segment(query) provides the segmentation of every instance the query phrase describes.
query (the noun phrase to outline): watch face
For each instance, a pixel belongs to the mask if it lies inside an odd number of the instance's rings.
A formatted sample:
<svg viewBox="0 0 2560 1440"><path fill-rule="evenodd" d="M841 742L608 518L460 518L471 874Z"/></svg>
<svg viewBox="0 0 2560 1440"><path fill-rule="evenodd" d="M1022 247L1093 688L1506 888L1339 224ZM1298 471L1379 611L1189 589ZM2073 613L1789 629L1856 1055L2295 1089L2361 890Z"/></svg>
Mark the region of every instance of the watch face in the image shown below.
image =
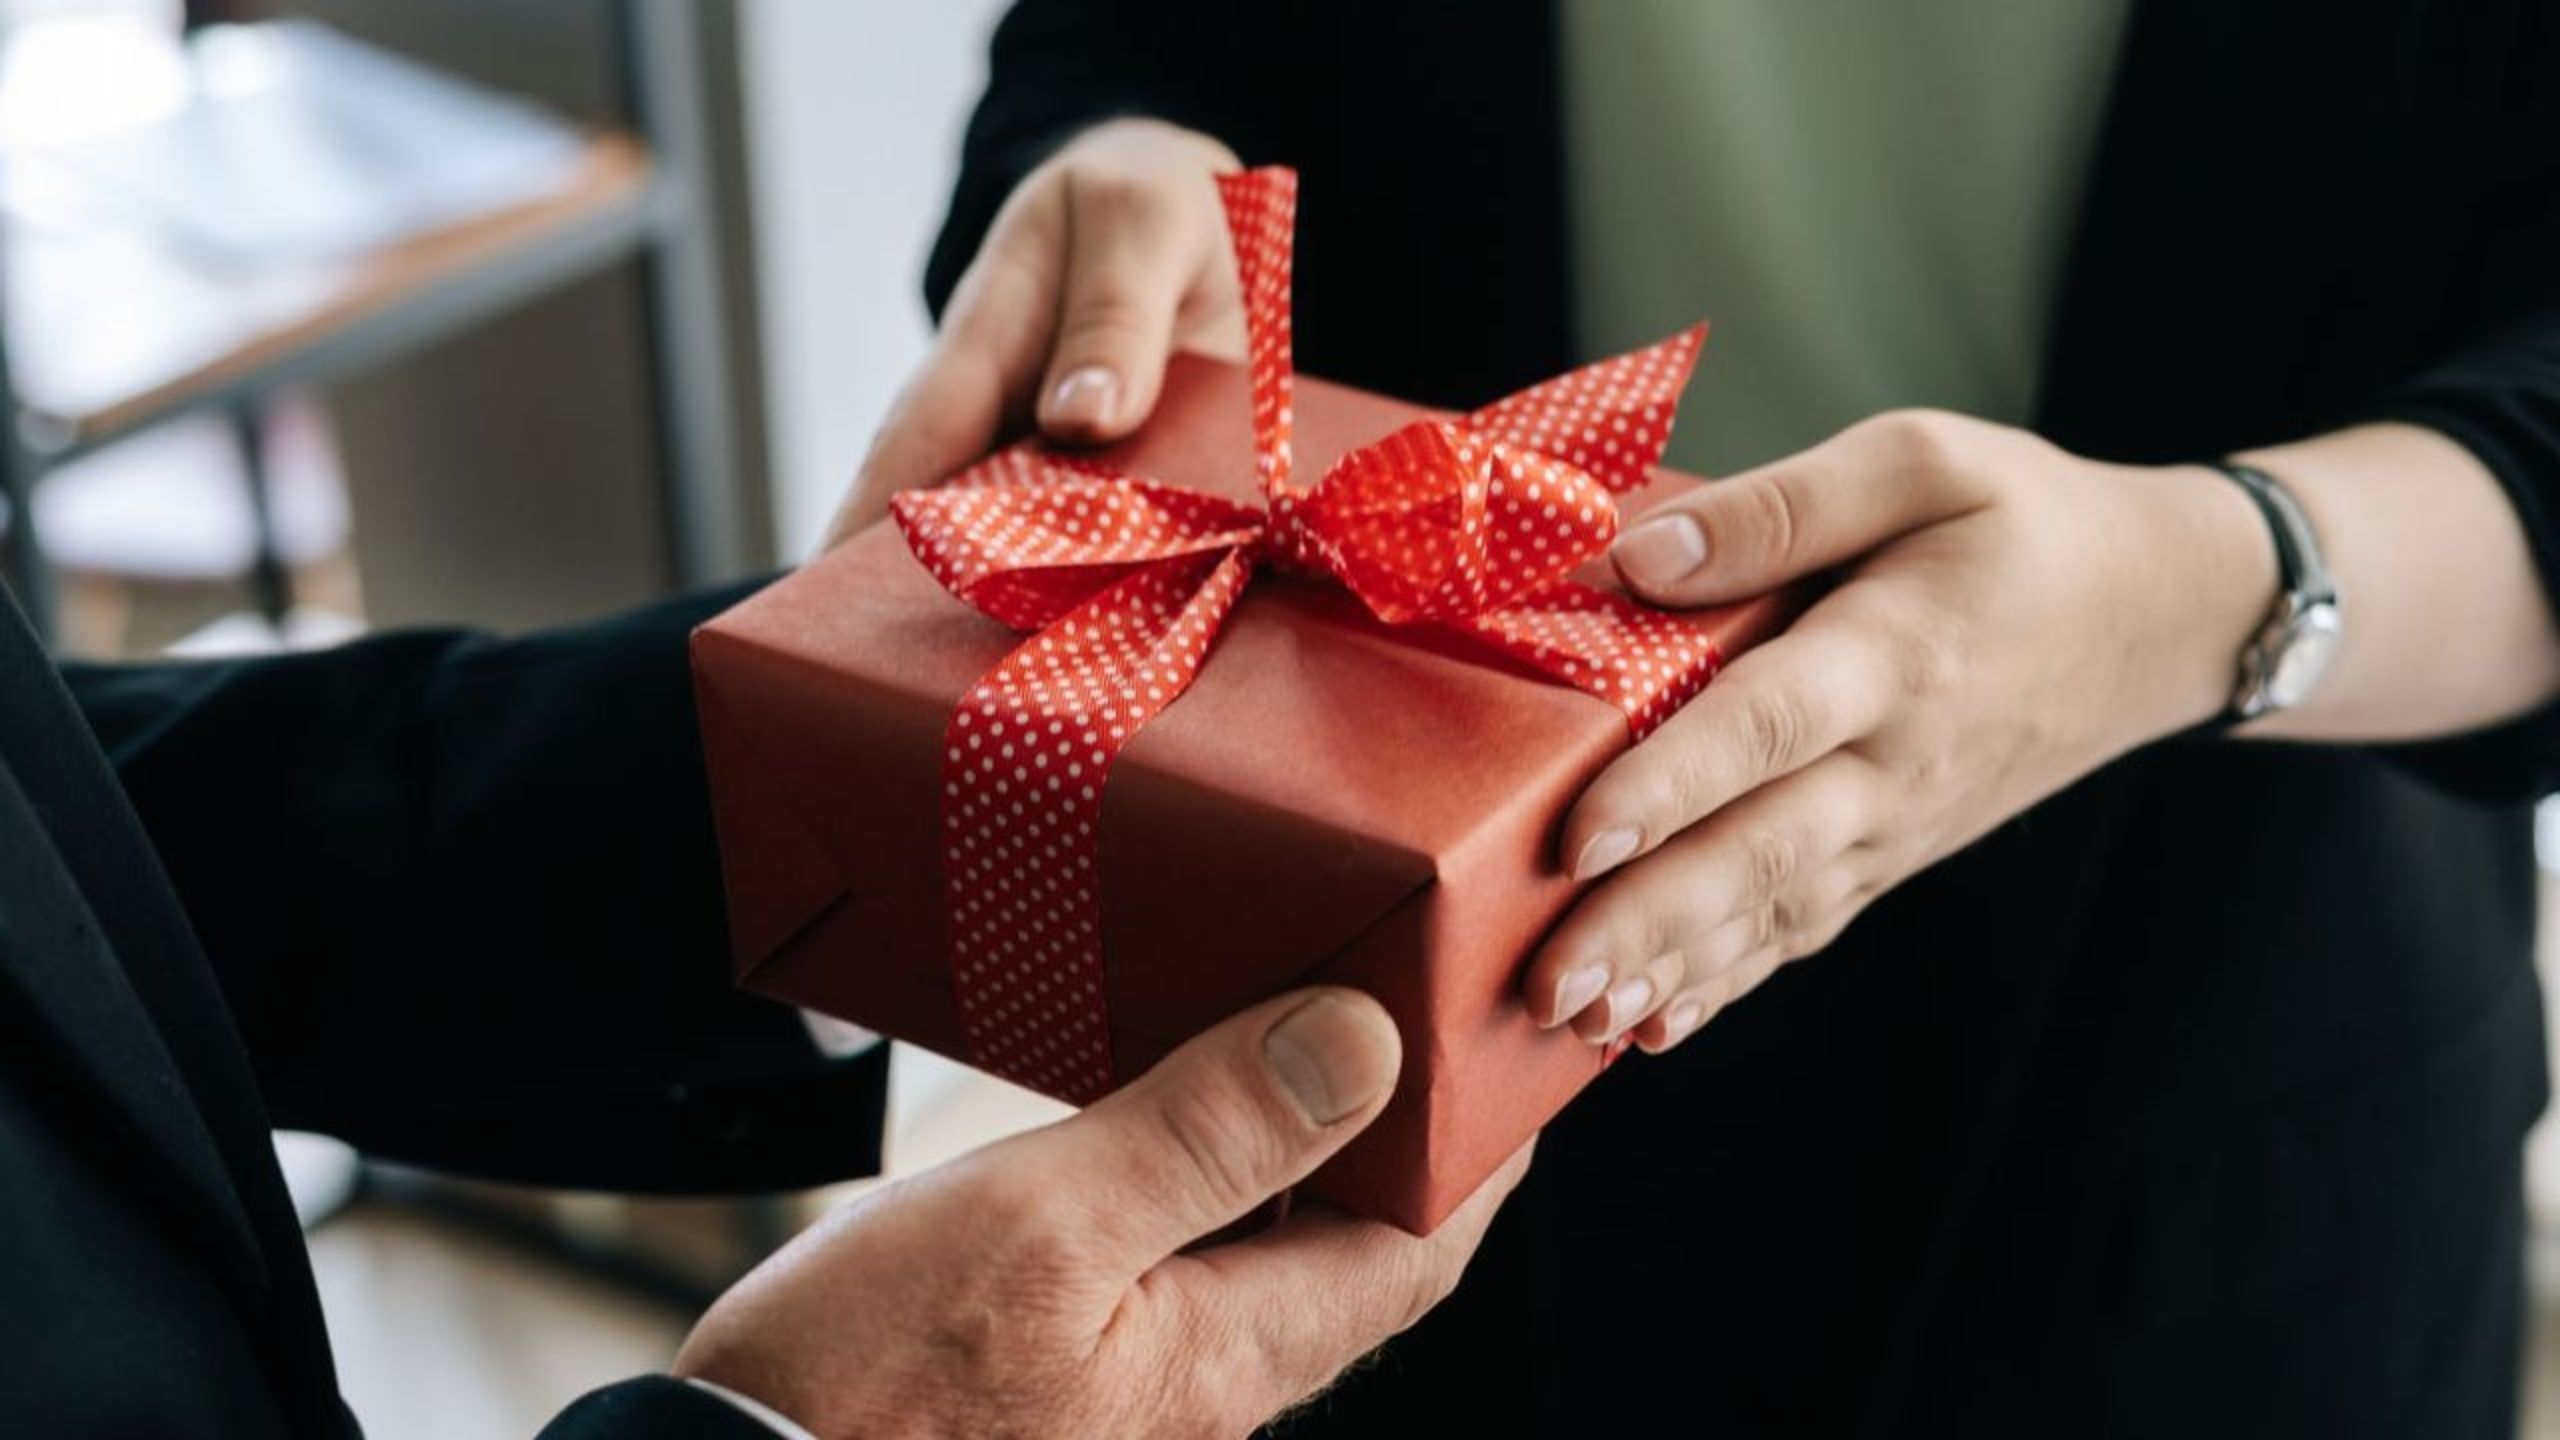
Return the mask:
<svg viewBox="0 0 2560 1440"><path fill-rule="evenodd" d="M2330 601L2310 605L2292 621L2271 665L2264 690L2272 708L2290 708L2303 702L2313 692L2335 655L2342 636L2338 607Z"/></svg>

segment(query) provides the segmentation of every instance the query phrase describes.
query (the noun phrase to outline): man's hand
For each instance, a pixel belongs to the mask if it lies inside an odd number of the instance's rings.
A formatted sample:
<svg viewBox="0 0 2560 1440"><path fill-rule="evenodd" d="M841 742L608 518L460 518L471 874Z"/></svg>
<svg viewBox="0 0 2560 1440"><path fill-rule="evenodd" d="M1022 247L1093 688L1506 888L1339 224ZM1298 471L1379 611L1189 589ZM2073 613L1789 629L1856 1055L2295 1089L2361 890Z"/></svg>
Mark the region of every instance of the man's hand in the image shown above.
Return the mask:
<svg viewBox="0 0 2560 1440"><path fill-rule="evenodd" d="M1326 989L1296 993L1247 1010L1193 1040L1136 1082L1074 1117L861 1198L801 1236L722 1297L691 1334L674 1369L757 1399L822 1436L970 1435L1051 1436L1239 1435L1329 1382L1348 1363L1413 1322L1448 1292L1529 1158L1525 1148L1427 1240L1330 1210L1308 1209L1253 1237L1184 1252L1311 1172L1380 1113L1401 1063L1397 1033L1381 1006L1357 991Z"/></svg>
<svg viewBox="0 0 2560 1440"><path fill-rule="evenodd" d="M1631 526L1614 548L1619 570L1639 595L1672 608L1722 603L1837 570L1839 583L1783 635L1741 657L1691 704L1593 781L1564 821L1559 861L1579 878L1606 877L1553 933L1525 977L1532 1015L1600 1042L1629 1031L1650 1051L1676 1044L1787 961L1821 950L1875 897L2122 752L2212 717L2229 696L2241 647L2276 591L2267 527L2236 486L2199 466L2151 469L2091 462L2022 431L1938 412L1904 412L1871 419L1802 454L1708 486Z"/></svg>
<svg viewBox="0 0 2560 1440"><path fill-rule="evenodd" d="M1241 359L1242 315L1214 175L1240 168L1233 154L1213 139L1154 120L1109 121L1083 133L1025 179L1008 198L954 293L928 358L899 395L825 538L830 547L883 516L894 493L936 484L990 451L1000 435L1033 422L1055 440L1099 443L1136 430L1155 404L1167 357L1176 347Z"/></svg>

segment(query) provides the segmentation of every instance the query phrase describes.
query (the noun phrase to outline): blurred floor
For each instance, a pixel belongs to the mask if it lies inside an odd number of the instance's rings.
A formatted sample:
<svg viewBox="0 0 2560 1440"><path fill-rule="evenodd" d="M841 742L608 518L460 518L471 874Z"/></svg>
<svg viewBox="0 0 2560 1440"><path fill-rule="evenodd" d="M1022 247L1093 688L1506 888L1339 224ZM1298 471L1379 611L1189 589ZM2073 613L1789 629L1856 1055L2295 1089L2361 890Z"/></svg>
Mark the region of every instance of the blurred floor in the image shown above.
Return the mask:
<svg viewBox="0 0 2560 1440"><path fill-rule="evenodd" d="M2529 1264L2532 1302L2532 1325L2527 1361L2522 1435L2530 1440L2560 1440L2560 1120L2547 1112L2527 1144L2527 1183L2533 1227ZM2560 1056L2560 996L2560 868L2560 823L2560 801L2546 801L2542 808L2544 877L2538 950L2543 980L2546 1028L2552 1053Z"/></svg>
<svg viewBox="0 0 2560 1440"><path fill-rule="evenodd" d="M690 1318L611 1285L413 1214L362 1203L316 1230L311 1244L345 1390L373 1440L531 1436L557 1408L595 1384L665 1366L680 1342ZM2529 1159L2537 1233L2533 1254L2533 1326L2527 1362L2524 1437L2560 1440L2560 1127L2547 1118L2532 1140ZM928 1166L1057 1113L1056 1106L977 1076L956 1081L933 1067L934 1101L905 1120L892 1165L901 1172ZM2547 990L2560 995L2560 881L2546 881L2543 955Z"/></svg>
<svg viewBox="0 0 2560 1440"><path fill-rule="evenodd" d="M532 1436L560 1408L589 1388L667 1365L693 1317L622 1287L414 1211L361 1200L319 1226L310 1236L314 1266L338 1359L342 1390L373 1440L474 1440ZM903 1056L893 1087L901 1100L889 1169L909 1174L1063 1113L1056 1103L927 1057Z"/></svg>
<svg viewBox="0 0 2560 1440"><path fill-rule="evenodd" d="M372 1440L448 1440L458 1437L529 1437L570 1400L601 1382L665 1367L685 1334L689 1319L612 1285L528 1258L522 1252L412 1213L363 1203L324 1224L310 1236L313 1258L336 1351L341 1386Z"/></svg>

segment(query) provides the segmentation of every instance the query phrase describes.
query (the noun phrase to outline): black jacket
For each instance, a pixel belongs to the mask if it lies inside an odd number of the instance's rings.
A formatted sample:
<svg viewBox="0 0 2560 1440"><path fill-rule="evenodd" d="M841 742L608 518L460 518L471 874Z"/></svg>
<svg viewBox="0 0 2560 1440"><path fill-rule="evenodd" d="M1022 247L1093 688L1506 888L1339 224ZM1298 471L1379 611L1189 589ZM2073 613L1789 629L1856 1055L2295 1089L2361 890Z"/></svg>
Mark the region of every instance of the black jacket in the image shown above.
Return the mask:
<svg viewBox="0 0 2560 1440"><path fill-rule="evenodd" d="M1886 1435L2510 1435L2519 1308L2519 1138L2544 1101L2527 800L2560 781L2560 718L2549 712L2491 734L2402 750L2174 742L2118 763L1885 898L1824 955L1791 967L1668 1059L1623 1063L1550 1129L1532 1175L1454 1300L1296 1423L1291 1433ZM2511 492L2550 581L2560 565L2560 10L2540 0L2135 0L2049 343L2036 428L2078 452L2131 463L2192 459L2379 416L2433 424L2477 451ZM943 300L1007 190L1076 129L1114 114L1159 115L1303 172L1296 342L1304 369L1441 404L1472 406L1584 358L1573 335L1554 17L1544 0L1217 4L1188 0L1025 0L1004 20L927 291Z"/></svg>
<svg viewBox="0 0 2560 1440"><path fill-rule="evenodd" d="M275 1125L331 1132L375 1154L499 1178L640 1191L750 1190L814 1184L874 1169L885 1057L823 1061L790 1011L733 990L687 671L685 633L720 601L704 596L572 631L507 642L454 633L395 635L315 656L55 671L9 603L0 607L0 1432L31 1436L350 1436L301 1236L268 1143ZM769 1435L720 1401L658 1377L603 1390L562 1416L557 1435Z"/></svg>

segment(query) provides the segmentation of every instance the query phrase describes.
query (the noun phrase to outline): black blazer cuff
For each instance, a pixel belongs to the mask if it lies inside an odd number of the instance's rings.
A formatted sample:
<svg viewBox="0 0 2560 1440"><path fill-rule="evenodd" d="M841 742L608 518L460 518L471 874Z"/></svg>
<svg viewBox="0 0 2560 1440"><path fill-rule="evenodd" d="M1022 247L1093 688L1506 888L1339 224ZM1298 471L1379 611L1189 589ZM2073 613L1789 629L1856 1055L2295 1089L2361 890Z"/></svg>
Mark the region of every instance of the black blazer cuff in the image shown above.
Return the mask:
<svg viewBox="0 0 2560 1440"><path fill-rule="evenodd" d="M537 1440L707 1440L776 1440L773 1429L719 1397L671 1376L651 1375L626 1380L591 1392L574 1402L541 1431Z"/></svg>

